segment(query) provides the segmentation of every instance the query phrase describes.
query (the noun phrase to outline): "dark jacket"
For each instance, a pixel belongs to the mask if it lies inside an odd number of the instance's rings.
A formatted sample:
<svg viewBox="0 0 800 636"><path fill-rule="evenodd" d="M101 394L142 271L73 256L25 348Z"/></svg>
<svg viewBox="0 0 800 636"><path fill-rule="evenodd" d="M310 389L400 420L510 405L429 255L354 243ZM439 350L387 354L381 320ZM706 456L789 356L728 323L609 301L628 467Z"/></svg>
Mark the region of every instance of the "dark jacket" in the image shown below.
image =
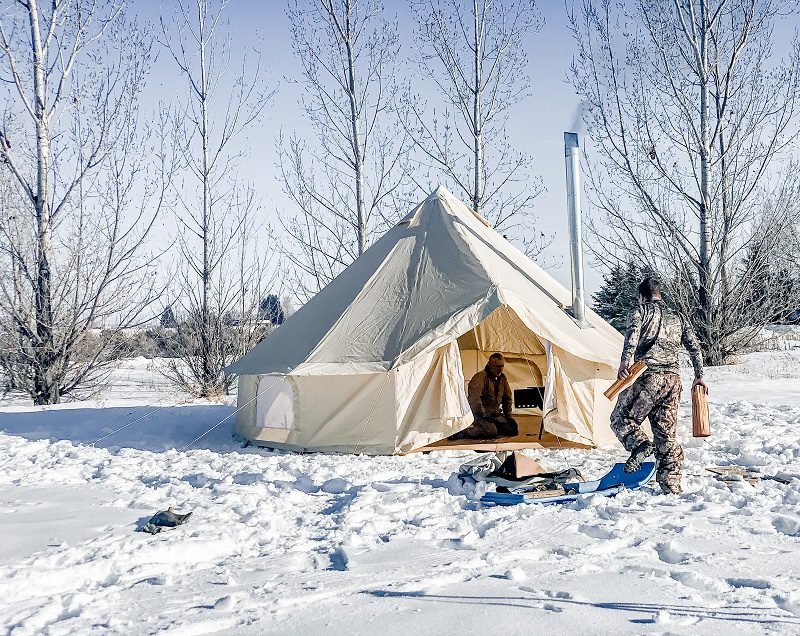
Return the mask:
<svg viewBox="0 0 800 636"><path fill-rule="evenodd" d="M502 414L511 415L513 400L513 395L504 372L495 377L489 370L487 365L485 369L475 374L468 385L468 401L474 416L478 418L492 418Z"/></svg>
<svg viewBox="0 0 800 636"><path fill-rule="evenodd" d="M653 300L639 305L629 313L628 322L622 356L622 362L630 363L632 356L635 361L642 360L647 364L648 372L679 373L679 353L684 347L689 353L694 369L695 377L703 377L703 358L698 340L687 320L669 309L662 300Z"/></svg>

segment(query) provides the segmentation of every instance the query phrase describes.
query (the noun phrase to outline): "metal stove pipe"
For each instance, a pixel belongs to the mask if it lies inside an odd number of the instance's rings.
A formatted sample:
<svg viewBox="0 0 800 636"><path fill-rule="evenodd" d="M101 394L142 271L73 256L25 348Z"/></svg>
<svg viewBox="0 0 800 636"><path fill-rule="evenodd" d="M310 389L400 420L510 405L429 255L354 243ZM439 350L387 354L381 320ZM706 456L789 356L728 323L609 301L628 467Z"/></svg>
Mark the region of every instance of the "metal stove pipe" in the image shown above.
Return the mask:
<svg viewBox="0 0 800 636"><path fill-rule="evenodd" d="M579 327L585 328L590 326L585 317L584 280L580 201L580 155L578 134L573 132L564 132L566 173L567 199L570 247L572 290L572 315Z"/></svg>

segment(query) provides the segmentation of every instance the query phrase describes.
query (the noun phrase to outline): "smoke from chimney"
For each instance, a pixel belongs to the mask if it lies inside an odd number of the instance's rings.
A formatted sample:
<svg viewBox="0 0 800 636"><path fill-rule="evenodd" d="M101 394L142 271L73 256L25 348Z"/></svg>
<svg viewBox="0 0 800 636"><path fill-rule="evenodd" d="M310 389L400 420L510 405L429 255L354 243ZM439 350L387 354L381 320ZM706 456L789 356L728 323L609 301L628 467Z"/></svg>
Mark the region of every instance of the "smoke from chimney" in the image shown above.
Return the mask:
<svg viewBox="0 0 800 636"><path fill-rule="evenodd" d="M585 99L579 102L575 109L570 126L568 130L573 132L580 136L584 136L587 130L587 126L585 120L587 116L591 111L591 104Z"/></svg>

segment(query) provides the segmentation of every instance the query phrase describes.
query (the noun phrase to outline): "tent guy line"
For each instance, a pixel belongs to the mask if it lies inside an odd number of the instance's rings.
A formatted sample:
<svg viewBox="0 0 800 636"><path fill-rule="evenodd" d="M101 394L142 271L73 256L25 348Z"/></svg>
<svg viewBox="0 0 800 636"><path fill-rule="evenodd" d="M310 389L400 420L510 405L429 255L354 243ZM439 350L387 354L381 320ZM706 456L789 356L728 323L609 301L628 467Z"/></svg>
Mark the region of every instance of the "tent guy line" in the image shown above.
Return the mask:
<svg viewBox="0 0 800 636"><path fill-rule="evenodd" d="M93 447L101 441L117 433L165 408L174 407L174 405L162 404L162 405L137 418L121 427L102 436L89 445ZM111 426L123 420L132 414L135 410L135 409L118 418L107 426ZM155 401L144 406L143 408L147 408L159 402Z"/></svg>
<svg viewBox="0 0 800 636"><path fill-rule="evenodd" d="M222 424L247 406L252 402L278 384L282 380L287 376L281 376L271 385L255 395L249 400L231 413L190 442L183 447L179 449L179 452L183 452L190 448L195 443L210 433Z"/></svg>

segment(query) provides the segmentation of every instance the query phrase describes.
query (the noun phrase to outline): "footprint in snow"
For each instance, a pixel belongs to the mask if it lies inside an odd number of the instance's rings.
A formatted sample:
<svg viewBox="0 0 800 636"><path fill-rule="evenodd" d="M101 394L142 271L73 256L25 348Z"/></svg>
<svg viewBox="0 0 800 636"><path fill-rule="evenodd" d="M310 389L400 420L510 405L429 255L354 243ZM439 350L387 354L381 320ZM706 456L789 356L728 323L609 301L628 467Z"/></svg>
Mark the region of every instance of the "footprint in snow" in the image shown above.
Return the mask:
<svg viewBox="0 0 800 636"><path fill-rule="evenodd" d="M673 564L684 563L688 558L688 554L675 543L673 542L668 542L664 543L660 543L654 546L660 560L666 563Z"/></svg>
<svg viewBox="0 0 800 636"><path fill-rule="evenodd" d="M800 518L787 516L788 515L777 515L773 517L772 522L773 527L780 533L790 536L800 536Z"/></svg>
<svg viewBox="0 0 800 636"><path fill-rule="evenodd" d="M661 610L656 613L651 620L653 624L676 624L686 626L694 625L701 620L697 617L689 617L677 618L673 616L666 610Z"/></svg>
<svg viewBox="0 0 800 636"><path fill-rule="evenodd" d="M263 474L257 473L246 472L242 472L235 475L233 479L234 484L241 485L253 485L258 483L264 480Z"/></svg>
<svg viewBox="0 0 800 636"><path fill-rule="evenodd" d="M213 607L218 610L228 610L233 608L237 604L237 600L233 595L229 595L223 597L216 601Z"/></svg>
<svg viewBox="0 0 800 636"><path fill-rule="evenodd" d="M773 598L775 602L780 608L797 616L800 616L800 590L799 590L785 594L775 595Z"/></svg>
<svg viewBox="0 0 800 636"><path fill-rule="evenodd" d="M549 590L544 593L549 597L554 599L567 600L575 600L575 597L570 592L564 591L549 591Z"/></svg>
<svg viewBox="0 0 800 636"><path fill-rule="evenodd" d="M729 586L723 581L705 576L695 572L691 572L675 571L670 574L671 578L685 586L701 591L718 592L720 593L729 591Z"/></svg>
<svg viewBox="0 0 800 636"><path fill-rule="evenodd" d="M601 527L587 524L582 524L578 526L578 531L592 538L599 539L610 539L615 537L615 534L611 531Z"/></svg>
<svg viewBox="0 0 800 636"><path fill-rule="evenodd" d="M347 480L340 478L332 478L324 482L321 487L322 491L329 494L342 494L351 488L350 484Z"/></svg>
<svg viewBox="0 0 800 636"><path fill-rule="evenodd" d="M521 585L518 589L522 592L528 592L531 594L535 594L538 596L545 596L557 600L567 601L572 600L572 595L568 592L552 592L548 590L538 590L534 587L527 585ZM564 608L546 601L537 601L534 606L550 612L563 612Z"/></svg>
<svg viewBox="0 0 800 636"><path fill-rule="evenodd" d="M349 556L343 547L336 547L329 555L330 563L329 570L344 571L349 568Z"/></svg>
<svg viewBox="0 0 800 636"><path fill-rule="evenodd" d="M551 599L565 601L580 600L570 592L564 591L541 590L529 585L523 585L518 588L521 592L526 592L537 595L542 595Z"/></svg>
<svg viewBox="0 0 800 636"><path fill-rule="evenodd" d="M725 581L734 588L750 588L764 590L769 589L772 585L768 581L760 579L736 578L729 578Z"/></svg>

